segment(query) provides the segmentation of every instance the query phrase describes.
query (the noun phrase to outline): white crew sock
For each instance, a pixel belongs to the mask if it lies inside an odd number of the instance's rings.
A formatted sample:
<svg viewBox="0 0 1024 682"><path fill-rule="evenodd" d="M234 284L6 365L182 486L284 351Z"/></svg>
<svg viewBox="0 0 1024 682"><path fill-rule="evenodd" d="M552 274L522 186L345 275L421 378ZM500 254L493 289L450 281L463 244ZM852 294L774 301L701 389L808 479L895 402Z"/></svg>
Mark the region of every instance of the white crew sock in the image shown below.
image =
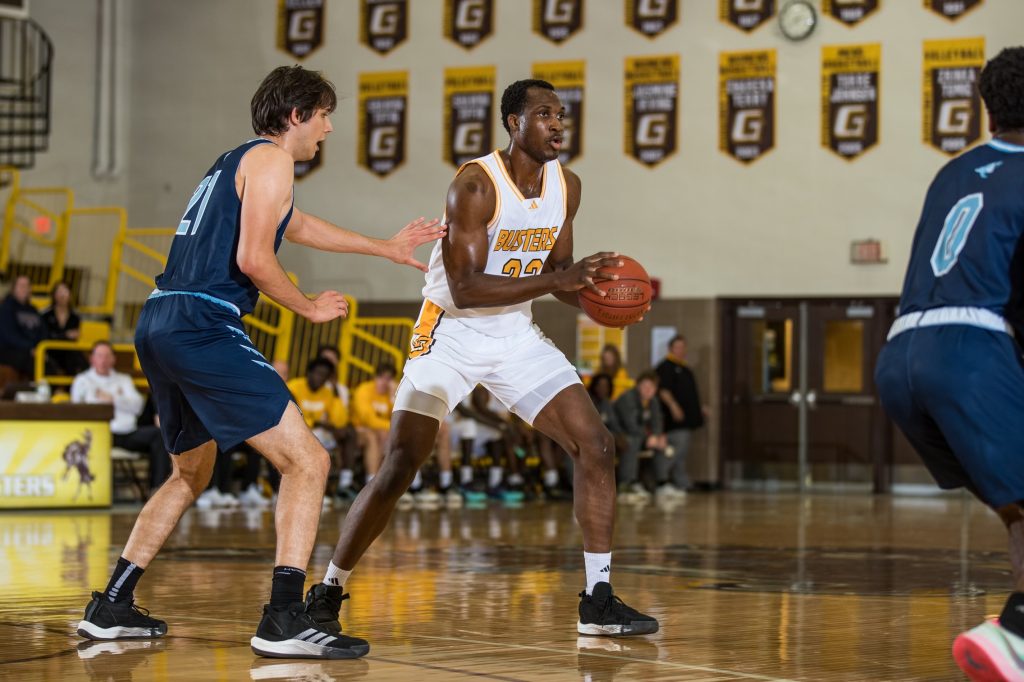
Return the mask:
<svg viewBox="0 0 1024 682"><path fill-rule="evenodd" d="M471 484L473 480L473 474L474 474L472 466L468 465L460 466L460 485L465 486Z"/></svg>
<svg viewBox="0 0 1024 682"><path fill-rule="evenodd" d="M592 594L595 585L599 582L610 582L611 558L611 553L590 553L585 551L584 554L586 577L586 594Z"/></svg>
<svg viewBox="0 0 1024 682"><path fill-rule="evenodd" d="M488 488L496 488L502 483L503 473L503 467L493 466L489 468L488 483Z"/></svg>
<svg viewBox="0 0 1024 682"><path fill-rule="evenodd" d="M354 479L353 472L351 469L342 469L339 474L338 486L340 490L351 487Z"/></svg>
<svg viewBox="0 0 1024 682"><path fill-rule="evenodd" d="M557 486L559 482L559 475L557 469L548 469L543 472L543 484L545 487L552 488Z"/></svg>
<svg viewBox="0 0 1024 682"><path fill-rule="evenodd" d="M352 570L344 570L335 565L332 560L330 563L323 581L324 584L341 587L343 588L348 578L351 574Z"/></svg>
<svg viewBox="0 0 1024 682"><path fill-rule="evenodd" d="M439 487L443 490L448 488L452 485L453 481L453 472L450 470L443 470L439 472Z"/></svg>
<svg viewBox="0 0 1024 682"><path fill-rule="evenodd" d="M422 476L420 471L417 471L415 475L414 479L411 485L411 490L418 492L422 487Z"/></svg>

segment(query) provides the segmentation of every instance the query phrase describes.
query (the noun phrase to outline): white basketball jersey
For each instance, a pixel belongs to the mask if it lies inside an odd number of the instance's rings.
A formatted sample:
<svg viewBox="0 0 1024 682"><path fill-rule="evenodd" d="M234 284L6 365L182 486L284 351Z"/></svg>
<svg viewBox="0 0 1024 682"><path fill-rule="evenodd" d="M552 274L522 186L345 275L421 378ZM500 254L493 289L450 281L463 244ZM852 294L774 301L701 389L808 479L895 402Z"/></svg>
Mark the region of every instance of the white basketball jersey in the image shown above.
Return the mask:
<svg viewBox="0 0 1024 682"><path fill-rule="evenodd" d="M567 216L567 195L565 179L559 162L553 159L544 165L540 197L525 199L511 178L499 154L497 150L491 154L471 161L461 167L459 173L470 163L476 163L487 173L496 191L495 212L487 226L489 248L485 274L515 278L540 274ZM518 333L532 325L532 301L501 307L459 309L453 303L443 263L441 242L437 241L431 255L423 296L443 310L445 314L486 335L500 337Z"/></svg>

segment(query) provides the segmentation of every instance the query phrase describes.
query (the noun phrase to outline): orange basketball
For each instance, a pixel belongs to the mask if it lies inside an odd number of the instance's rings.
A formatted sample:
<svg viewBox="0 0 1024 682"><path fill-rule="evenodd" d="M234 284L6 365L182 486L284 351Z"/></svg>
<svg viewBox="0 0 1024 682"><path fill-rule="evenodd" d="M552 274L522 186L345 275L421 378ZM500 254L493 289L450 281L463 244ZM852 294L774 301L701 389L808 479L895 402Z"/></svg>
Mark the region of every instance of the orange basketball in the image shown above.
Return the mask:
<svg viewBox="0 0 1024 682"><path fill-rule="evenodd" d="M652 298L652 289L648 273L638 262L627 256L620 256L623 265L612 269L620 278L616 280L601 280L595 282L596 286L607 294L603 297L587 288L579 290L578 298L581 309L593 320L602 326L613 327L621 327L635 323L642 317Z"/></svg>

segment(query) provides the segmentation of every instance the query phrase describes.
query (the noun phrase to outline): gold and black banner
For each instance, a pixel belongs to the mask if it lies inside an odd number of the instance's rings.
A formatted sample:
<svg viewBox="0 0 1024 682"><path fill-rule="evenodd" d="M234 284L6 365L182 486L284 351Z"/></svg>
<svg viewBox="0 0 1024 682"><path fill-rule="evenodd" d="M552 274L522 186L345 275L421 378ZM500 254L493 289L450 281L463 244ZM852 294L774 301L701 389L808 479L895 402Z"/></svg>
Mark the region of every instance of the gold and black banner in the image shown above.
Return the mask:
<svg viewBox="0 0 1024 682"><path fill-rule="evenodd" d="M775 0L719 0L719 15L721 20L747 32L752 31L773 17L776 11Z"/></svg>
<svg viewBox="0 0 1024 682"><path fill-rule="evenodd" d="M361 0L360 27L360 39L362 43L381 54L386 54L397 47L408 38L408 7L407 0Z"/></svg>
<svg viewBox="0 0 1024 682"><path fill-rule="evenodd" d="M758 159L774 147L776 73L776 51L771 50L720 53L719 66L719 148L741 162L748 163Z"/></svg>
<svg viewBox="0 0 1024 682"><path fill-rule="evenodd" d="M877 9L881 0L822 0L822 12L850 26L858 23Z"/></svg>
<svg viewBox="0 0 1024 682"><path fill-rule="evenodd" d="M583 132L583 107L585 80L585 61L568 61L566 62L556 62L534 63L532 69L532 76L549 82L553 85L565 109L563 142L559 157L561 163L568 164L582 155L584 137Z"/></svg>
<svg viewBox="0 0 1024 682"><path fill-rule="evenodd" d="M879 139L880 44L822 46L822 121L822 145L845 159L853 159L877 144Z"/></svg>
<svg viewBox="0 0 1024 682"><path fill-rule="evenodd" d="M977 83L982 68L985 62L985 47L984 38L977 38L924 41L923 110L923 135L925 144L951 155L958 153L978 140L981 134L982 109Z"/></svg>
<svg viewBox="0 0 1024 682"><path fill-rule="evenodd" d="M322 45L325 10L325 0L278 0L278 47L288 53L299 59L303 59Z"/></svg>
<svg viewBox="0 0 1024 682"><path fill-rule="evenodd" d="M380 176L386 176L404 163L406 150L406 131L408 92L408 71L378 73L364 73L359 75L358 95L359 105L359 125L358 158L359 165Z"/></svg>
<svg viewBox="0 0 1024 682"><path fill-rule="evenodd" d="M626 25L650 38L656 37L676 23L679 16L678 0L625 0Z"/></svg>
<svg viewBox="0 0 1024 682"><path fill-rule="evenodd" d="M450 68L444 71L444 159L457 167L466 162L489 153L492 149L492 136L494 112L495 66Z"/></svg>
<svg viewBox="0 0 1024 682"><path fill-rule="evenodd" d="M306 161L297 161L294 165L294 174L296 180L301 180L307 177L322 166L325 142L320 142L318 150L313 159Z"/></svg>
<svg viewBox="0 0 1024 682"><path fill-rule="evenodd" d="M965 14L974 8L982 4L983 0L924 0L925 7L949 19L954 20Z"/></svg>
<svg viewBox="0 0 1024 682"><path fill-rule="evenodd" d="M648 166L654 166L675 153L678 146L678 126L680 59L678 55L626 57L625 64L625 153Z"/></svg>
<svg viewBox="0 0 1024 682"><path fill-rule="evenodd" d="M444 35L462 47L468 50L475 47L493 33L494 7L493 0L445 0L444 27Z"/></svg>
<svg viewBox="0 0 1024 682"><path fill-rule="evenodd" d="M533 30L553 42L560 43L571 37L583 27L584 0L533 0Z"/></svg>

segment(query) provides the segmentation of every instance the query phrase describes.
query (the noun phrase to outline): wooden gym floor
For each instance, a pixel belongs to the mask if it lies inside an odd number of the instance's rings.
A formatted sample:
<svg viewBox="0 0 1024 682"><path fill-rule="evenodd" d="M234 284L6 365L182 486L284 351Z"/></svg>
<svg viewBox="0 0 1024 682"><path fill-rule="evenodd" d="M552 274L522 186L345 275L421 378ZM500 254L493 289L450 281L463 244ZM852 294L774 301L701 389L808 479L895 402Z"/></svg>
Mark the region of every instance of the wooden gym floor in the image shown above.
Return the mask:
<svg viewBox="0 0 1024 682"><path fill-rule="evenodd" d="M692 495L677 507L619 508L613 584L627 602L660 618L662 631L648 638L605 639L576 636L576 599L583 582L580 540L569 504L531 503L516 509L493 504L478 509L397 511L390 527L352 576L342 618L346 630L371 640L371 654L359 661L291 661L255 658L248 644L268 594L274 537L270 512L191 510L136 590L139 603L170 623L165 639L122 643L84 643L73 632L92 589L102 589L138 511L0 513L0 680L417 680L809 680L963 680L949 655L952 637L1000 609L1010 584L1003 528L983 506L960 497L926 498L724 493ZM309 577L318 579L331 554L343 512L324 513Z"/></svg>

